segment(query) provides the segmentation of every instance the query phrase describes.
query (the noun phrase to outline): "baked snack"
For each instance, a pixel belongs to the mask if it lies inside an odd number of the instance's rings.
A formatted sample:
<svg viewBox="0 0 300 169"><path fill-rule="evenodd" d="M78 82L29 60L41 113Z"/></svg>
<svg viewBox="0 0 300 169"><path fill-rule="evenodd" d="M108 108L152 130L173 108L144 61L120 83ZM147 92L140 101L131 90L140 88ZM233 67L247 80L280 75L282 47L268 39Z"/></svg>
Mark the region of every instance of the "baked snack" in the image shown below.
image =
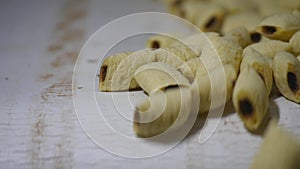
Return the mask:
<svg viewBox="0 0 300 169"><path fill-rule="evenodd" d="M281 94L288 99L297 103L300 103L300 62L295 56L290 53L286 52L280 52L274 57L273 64L273 72L276 85L278 88Z"/></svg>

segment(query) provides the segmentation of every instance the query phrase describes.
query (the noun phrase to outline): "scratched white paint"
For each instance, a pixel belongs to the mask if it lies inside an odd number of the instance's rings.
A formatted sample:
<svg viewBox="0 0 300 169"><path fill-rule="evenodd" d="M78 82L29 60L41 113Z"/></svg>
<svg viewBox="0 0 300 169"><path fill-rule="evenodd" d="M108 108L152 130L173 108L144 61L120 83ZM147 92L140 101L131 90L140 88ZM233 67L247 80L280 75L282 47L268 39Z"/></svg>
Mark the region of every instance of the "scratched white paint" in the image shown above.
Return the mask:
<svg viewBox="0 0 300 169"><path fill-rule="evenodd" d="M221 168L225 169L240 168L247 168L261 140L261 136L253 135L246 131L237 115L233 113L223 117L220 125L213 136L204 144L198 144L198 137L203 124L203 120L198 120L196 125L186 139L181 142L178 146L166 153L154 158L144 159L127 159L113 155L96 146L86 135L80 126L73 108L71 93L71 79L74 63L73 56L81 47L86 39L102 25L119 17L136 12L153 11L163 11L162 3L150 0L143 2L139 0L117 1L82 1L78 0L52 1L32 1L2 1L0 7L0 19L1 23L0 36L0 151L0 168L88 168L171 168L175 169L190 168L201 168L210 169ZM272 111L280 110L280 123L293 133L300 137L300 106L283 98L278 98L272 106ZM77 35L70 38L65 36L73 32ZM67 19L70 13L75 12L71 20ZM212 122L216 119L208 119Z"/></svg>

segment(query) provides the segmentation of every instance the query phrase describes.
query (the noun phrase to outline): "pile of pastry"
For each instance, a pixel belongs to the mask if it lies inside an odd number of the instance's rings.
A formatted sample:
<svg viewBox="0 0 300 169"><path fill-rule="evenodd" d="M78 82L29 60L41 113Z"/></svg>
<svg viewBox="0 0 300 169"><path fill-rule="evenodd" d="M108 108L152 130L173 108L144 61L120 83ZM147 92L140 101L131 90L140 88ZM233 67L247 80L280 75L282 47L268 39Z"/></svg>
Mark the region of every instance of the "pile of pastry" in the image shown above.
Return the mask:
<svg viewBox="0 0 300 169"><path fill-rule="evenodd" d="M222 109L227 104L232 103L244 125L251 133L260 130L263 124L270 119L268 108L270 99L280 95L293 102L300 104L300 10L300 0L295 0L210 0L165 0L170 12L189 21L205 33L195 34L184 38L175 33L173 37L158 35L149 38L147 42L147 49L125 53L120 53L107 57L101 65L99 79L99 90L109 92L137 90L143 90L149 97L137 106L134 115L134 130L138 137L152 137L163 133L169 129L175 130L183 126L195 111L192 107L197 107L197 114L208 114L211 110ZM271 157L277 157L275 163L265 164L259 155L253 164L253 168L259 168L263 165L273 168L300 168L300 143L292 136L281 129L276 124L272 123L269 128L260 154L273 153Z"/></svg>

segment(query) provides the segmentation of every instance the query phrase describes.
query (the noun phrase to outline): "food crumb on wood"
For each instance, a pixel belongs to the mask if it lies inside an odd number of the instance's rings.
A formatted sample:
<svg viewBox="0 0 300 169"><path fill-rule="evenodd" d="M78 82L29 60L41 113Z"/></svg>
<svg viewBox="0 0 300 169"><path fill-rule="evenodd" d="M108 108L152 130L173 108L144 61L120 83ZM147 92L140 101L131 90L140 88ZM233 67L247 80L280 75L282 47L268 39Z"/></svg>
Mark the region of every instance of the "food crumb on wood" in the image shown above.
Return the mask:
<svg viewBox="0 0 300 169"><path fill-rule="evenodd" d="M48 50L50 52L55 52L60 50L64 47L60 44L51 44L53 45L49 45Z"/></svg>
<svg viewBox="0 0 300 169"><path fill-rule="evenodd" d="M55 75L51 74L44 74L46 75L41 75L40 78L42 80L47 80L53 77Z"/></svg>

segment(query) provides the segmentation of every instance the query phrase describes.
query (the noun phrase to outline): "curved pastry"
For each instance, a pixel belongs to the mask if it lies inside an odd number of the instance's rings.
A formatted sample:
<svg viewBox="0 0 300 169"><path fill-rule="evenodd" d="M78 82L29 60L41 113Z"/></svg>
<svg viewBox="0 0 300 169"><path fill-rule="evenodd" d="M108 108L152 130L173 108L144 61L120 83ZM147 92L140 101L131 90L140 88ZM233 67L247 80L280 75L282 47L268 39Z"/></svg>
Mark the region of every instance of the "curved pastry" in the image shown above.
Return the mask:
<svg viewBox="0 0 300 169"><path fill-rule="evenodd" d="M276 85L283 96L292 101L298 103L300 103L300 62L295 56L290 53L286 52L280 52L274 57L273 64L273 72Z"/></svg>
<svg viewBox="0 0 300 169"><path fill-rule="evenodd" d="M300 158L300 144L298 139L278 126L275 122L271 122L267 130L262 143L258 151L253 159L250 169L261 169L259 168L268 169L298 169L300 165L299 156Z"/></svg>
<svg viewBox="0 0 300 169"><path fill-rule="evenodd" d="M157 90L162 90L169 87L178 86L184 86L189 87L190 85L188 80L177 70L173 67L165 63L161 62L154 62L142 66L138 68L135 72L134 77L138 84L145 92L149 94Z"/></svg>
<svg viewBox="0 0 300 169"><path fill-rule="evenodd" d="M134 130L137 136L142 137L150 137L158 135L164 132L169 129L175 129L183 125L188 119L191 113L192 95L191 91L189 87L178 87L174 88L169 88L164 91L158 90L151 93L150 94L148 99L142 103L138 105L134 114Z"/></svg>
<svg viewBox="0 0 300 169"><path fill-rule="evenodd" d="M215 4L211 3L195 1L188 1L182 5L182 17L188 20L194 24L198 27L203 31L208 32L219 32L225 15L225 9L220 5Z"/></svg>
<svg viewBox="0 0 300 169"><path fill-rule="evenodd" d="M272 67L269 62L268 62L266 57L262 55L258 52L251 48L246 49L248 50L244 50L243 55L243 59L241 63L240 70L241 71L248 66L250 66L256 70L259 74L263 80L266 86L266 88L268 92L268 94L270 94L272 89L273 81Z"/></svg>
<svg viewBox="0 0 300 169"><path fill-rule="evenodd" d="M195 91L197 90L199 94L200 101L199 106L199 112L200 114L207 113L210 109L214 109L218 108L226 103L231 98L232 94L233 87L237 77L237 74L234 67L232 65L228 64L223 67L216 68L208 71L210 72L208 73L203 73L201 70L196 72L196 76L194 81L192 85L192 90ZM214 98L214 105L210 104L212 103L212 98ZM213 89L215 91L212 91L212 87Z"/></svg>
<svg viewBox="0 0 300 169"><path fill-rule="evenodd" d="M234 107L245 126L249 131L256 131L260 126L265 116L266 116L269 103L269 99L267 90L263 80L259 75L253 68L248 66L248 67L244 68L239 75L233 90L233 94L232 98Z"/></svg>
<svg viewBox="0 0 300 169"><path fill-rule="evenodd" d="M172 47L174 48L161 49L153 50L155 51L149 50L145 50L139 51L132 53L122 53L111 56L105 59L100 69L99 88L102 91L124 91L138 89L139 87L134 78L134 72L141 66L153 62L164 62L176 68L177 68L181 65L186 61L193 58L198 57L198 55L194 53L192 49L186 47L182 47L178 48Z"/></svg>
<svg viewBox="0 0 300 169"><path fill-rule="evenodd" d="M261 22L257 27L256 30L263 35L269 38L284 41L289 41L289 40L293 35L293 34L299 30L300 30L300 14L286 13L279 13L281 14L276 14L268 17Z"/></svg>
<svg viewBox="0 0 300 169"><path fill-rule="evenodd" d="M252 48L256 50L258 52L265 56L270 57L268 58L273 58L276 54L277 52L284 51L291 52L292 49L289 43L280 41L278 40L266 40L264 41L250 45L245 48L245 51L248 48Z"/></svg>

